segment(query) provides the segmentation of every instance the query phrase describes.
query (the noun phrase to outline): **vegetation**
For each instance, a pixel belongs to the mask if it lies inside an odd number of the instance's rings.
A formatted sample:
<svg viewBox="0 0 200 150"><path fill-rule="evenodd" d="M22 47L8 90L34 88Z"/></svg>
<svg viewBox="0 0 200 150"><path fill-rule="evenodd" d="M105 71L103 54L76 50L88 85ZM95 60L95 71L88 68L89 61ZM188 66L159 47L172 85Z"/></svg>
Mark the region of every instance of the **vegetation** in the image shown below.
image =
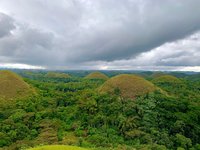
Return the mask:
<svg viewBox="0 0 200 150"><path fill-rule="evenodd" d="M43 146L35 148L27 149L30 150L87 150L87 149L74 146L68 146L58 145L55 145L51 146Z"/></svg>
<svg viewBox="0 0 200 150"><path fill-rule="evenodd" d="M14 73L10 71L2 70L4 71L0 71L0 99L11 99L19 97L22 97L27 95L31 92L31 88L21 77Z"/></svg>
<svg viewBox="0 0 200 150"><path fill-rule="evenodd" d="M104 74L100 72L93 72L91 73L84 78L87 79L98 79L107 80L108 78L109 77Z"/></svg>
<svg viewBox="0 0 200 150"><path fill-rule="evenodd" d="M48 72L45 76L45 77L52 78L70 78L70 75L68 74L62 73L52 72Z"/></svg>
<svg viewBox="0 0 200 150"><path fill-rule="evenodd" d="M66 148L101 150L163 150L167 149L174 150L200 150L200 144L200 79L190 80L190 75L184 75L183 78L177 78L179 83L185 86L176 86L169 84L159 84L154 82L159 88L149 81L135 75L119 75L106 81L99 79L91 80L87 80L78 75L77 71L71 78L49 78L45 76L46 72L33 72L29 73L22 71L17 71L25 79L19 78L29 87L34 87L34 91L38 94L34 94L24 97L18 97L10 103L4 103L4 105L0 105L0 150L40 150ZM115 86L108 86L115 92L96 92L101 89L110 84ZM146 74L141 74L151 78L151 73ZM115 73L107 72L110 77ZM1 99L7 102L7 96ZM169 94L163 94L162 90L167 92ZM125 91L128 97L122 95ZM8 76L11 74L16 75L9 71ZM50 146L40 146L42 145L52 145ZM10 93L9 89L5 92Z"/></svg>
<svg viewBox="0 0 200 150"><path fill-rule="evenodd" d="M153 73L150 77L154 78L152 79L157 78L165 75L167 75L162 72L157 72Z"/></svg>
<svg viewBox="0 0 200 150"><path fill-rule="evenodd" d="M159 87L160 87L169 93L174 94L174 96L179 94L181 92L179 91L184 91L186 90L186 86L184 82L185 81L183 81L180 79L174 76L170 75L164 75L153 79L152 82Z"/></svg>
<svg viewBox="0 0 200 150"><path fill-rule="evenodd" d="M171 75L161 75L159 76L154 79L153 80L152 82L160 84L166 84L167 83L172 85L175 84L180 84L183 82L181 80Z"/></svg>
<svg viewBox="0 0 200 150"><path fill-rule="evenodd" d="M124 98L130 98L134 99L138 96L140 96L146 94L155 90L156 88L153 84L146 80L141 77L134 75L133 75L124 74L120 75L113 77L104 83L100 89L100 92L105 92L118 94Z"/></svg>

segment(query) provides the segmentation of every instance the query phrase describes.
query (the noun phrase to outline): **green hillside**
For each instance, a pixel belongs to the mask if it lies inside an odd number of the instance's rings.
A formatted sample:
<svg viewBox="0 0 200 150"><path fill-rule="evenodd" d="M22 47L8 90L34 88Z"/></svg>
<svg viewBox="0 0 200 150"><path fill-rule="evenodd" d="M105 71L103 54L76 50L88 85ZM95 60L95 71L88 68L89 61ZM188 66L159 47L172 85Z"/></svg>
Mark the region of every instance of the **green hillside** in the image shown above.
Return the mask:
<svg viewBox="0 0 200 150"><path fill-rule="evenodd" d="M107 80L108 78L109 77L104 74L100 72L94 72L92 73L91 73L84 78L87 79L100 79Z"/></svg>
<svg viewBox="0 0 200 150"><path fill-rule="evenodd" d="M176 87L184 87L184 85L183 81L182 81L178 78L174 76L170 75L164 75L157 77L152 80L152 82L156 85L162 87L160 88L164 87L168 86L169 87L173 87L171 88Z"/></svg>
<svg viewBox="0 0 200 150"><path fill-rule="evenodd" d="M150 92L154 91L156 88L152 83L148 81L141 77L135 75L121 74L123 75L118 75L114 77L113 77L107 81L100 87L99 91L102 92L114 93L118 91L122 97L127 98L131 98L133 99L137 97L138 96L143 95Z"/></svg>
<svg viewBox="0 0 200 150"><path fill-rule="evenodd" d="M14 98L21 97L28 95L31 91L30 85L26 83L21 77L14 73L10 71L6 71L2 70L4 71L0 71L0 98L6 99L10 99Z"/></svg>
<svg viewBox="0 0 200 150"><path fill-rule="evenodd" d="M156 78L166 75L165 73L161 72L156 72L152 73L151 77L154 78Z"/></svg>
<svg viewBox="0 0 200 150"><path fill-rule="evenodd" d="M68 74L62 73L52 72L48 72L45 76L45 77L52 78L70 78L70 75Z"/></svg>
<svg viewBox="0 0 200 150"><path fill-rule="evenodd" d="M178 78L171 76L158 77L153 80L154 83L150 82L139 76L131 74L123 74L112 77L106 81L102 80L92 80L80 78L81 74L74 74L72 70L68 73L79 76L79 78L50 78L43 76L48 72L41 72L41 77L36 77L39 71L32 71L30 76L23 76L26 82L20 77L14 73L9 71L1 71L0 82L7 89L3 91L0 86L1 94L8 95L18 96L18 92L14 93L10 92L22 88L24 92L19 92L23 95L26 95L26 89L33 89L37 90L37 94L33 94L24 98L20 98L12 100L0 100L0 149L3 150L58 150L63 149L82 150L86 149L99 150L173 150L181 149L190 150L196 150L200 149L200 116L200 80L193 80ZM105 72L111 77L115 72ZM21 71L15 70L18 74L22 75ZM125 72L117 71L118 74Z"/></svg>

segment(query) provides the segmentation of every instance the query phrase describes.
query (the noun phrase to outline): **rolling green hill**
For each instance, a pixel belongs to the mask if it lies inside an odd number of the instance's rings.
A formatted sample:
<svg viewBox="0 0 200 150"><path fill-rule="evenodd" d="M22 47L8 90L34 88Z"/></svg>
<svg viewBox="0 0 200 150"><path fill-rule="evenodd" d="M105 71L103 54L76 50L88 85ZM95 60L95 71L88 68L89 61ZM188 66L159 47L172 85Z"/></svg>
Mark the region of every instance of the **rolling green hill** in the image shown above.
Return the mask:
<svg viewBox="0 0 200 150"><path fill-rule="evenodd" d="M153 79L152 82L157 85L160 86L164 85L173 86L179 86L183 85L183 82L179 79L178 78L171 75L161 75L163 76L159 76Z"/></svg>
<svg viewBox="0 0 200 150"><path fill-rule="evenodd" d="M52 78L69 78L72 77L68 74L62 73L52 72L48 72L45 76L45 77Z"/></svg>
<svg viewBox="0 0 200 150"><path fill-rule="evenodd" d="M100 79L107 80L108 78L109 77L104 74L100 72L94 72L92 73L91 73L84 78L87 79Z"/></svg>
<svg viewBox="0 0 200 150"><path fill-rule="evenodd" d="M3 99L11 99L25 96L29 94L32 91L30 87L21 77L14 73L10 71L6 71L2 70L4 71L0 71L0 98Z"/></svg>
<svg viewBox="0 0 200 150"><path fill-rule="evenodd" d="M187 93L185 89L186 89L186 85L185 85L184 81L174 76L170 75L162 75L160 76L159 76L153 79L152 82L153 83L157 86L164 90L165 91L170 95L175 96L179 95L182 92L180 91L185 91L185 95Z"/></svg>
<svg viewBox="0 0 200 150"><path fill-rule="evenodd" d="M154 91L156 88L152 83L148 81L141 77L135 75L121 74L123 75L118 75L114 77L113 77L107 81L100 87L99 91L102 92L114 93L118 91L119 92L120 90L120 95L125 98L129 98L133 99L137 97L138 96Z"/></svg>
<svg viewBox="0 0 200 150"><path fill-rule="evenodd" d="M148 81L153 78L148 78L152 73L144 73L144 77L140 77L141 74L136 75L126 72L130 74L123 74L115 76L107 80L93 80L80 78L89 73L87 71L84 75L72 74L72 78L51 78L45 77L46 71L32 71L29 76L23 76L24 70L20 71L13 70L18 74L8 71L0 71L0 89L1 93L0 102L0 150L88 150L142 150L146 149L157 150L172 150L183 149L187 150L200 149L200 120L199 116L200 112L200 79L196 80L191 80L167 75L154 77L153 82ZM106 75L112 76L117 72L112 73L106 72ZM34 93L28 96L29 91ZM146 76L148 80L144 80ZM17 75L22 75L23 78ZM5 96L10 97L5 99ZM22 98L19 96L26 96ZM40 76L37 76L39 72Z"/></svg>
<svg viewBox="0 0 200 150"><path fill-rule="evenodd" d="M166 75L165 73L161 72L155 72L154 73L153 72L151 76L153 79L156 78Z"/></svg>

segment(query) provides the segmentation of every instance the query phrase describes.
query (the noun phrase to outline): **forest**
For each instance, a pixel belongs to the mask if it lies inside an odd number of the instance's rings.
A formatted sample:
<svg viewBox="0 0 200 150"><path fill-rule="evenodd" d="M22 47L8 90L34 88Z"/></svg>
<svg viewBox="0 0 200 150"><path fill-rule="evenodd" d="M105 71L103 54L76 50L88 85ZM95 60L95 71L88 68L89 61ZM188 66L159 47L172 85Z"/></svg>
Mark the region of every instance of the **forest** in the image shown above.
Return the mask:
<svg viewBox="0 0 200 150"><path fill-rule="evenodd" d="M191 72L162 72L128 71L102 71L98 72L94 71L61 71L27 70L14 70L10 71L0 71L0 150L36 150L37 146L39 150L44 150L39 146L55 146L54 149L58 146L68 146L75 150L160 150L200 150L200 74Z"/></svg>

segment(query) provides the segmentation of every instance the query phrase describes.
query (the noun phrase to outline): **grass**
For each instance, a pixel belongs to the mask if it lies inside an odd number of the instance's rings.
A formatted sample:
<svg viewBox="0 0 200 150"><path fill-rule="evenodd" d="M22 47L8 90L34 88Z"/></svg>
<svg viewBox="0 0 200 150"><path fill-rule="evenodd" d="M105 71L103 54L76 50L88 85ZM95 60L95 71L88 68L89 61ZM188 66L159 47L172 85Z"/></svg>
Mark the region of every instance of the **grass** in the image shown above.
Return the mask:
<svg viewBox="0 0 200 150"><path fill-rule="evenodd" d="M30 150L90 150L88 149L75 146L71 146L59 145L47 145L49 146L44 146L33 148L27 149Z"/></svg>
<svg viewBox="0 0 200 150"><path fill-rule="evenodd" d="M52 78L70 78L71 76L69 74L63 73L52 72L48 72L45 76L45 77Z"/></svg>
<svg viewBox="0 0 200 150"><path fill-rule="evenodd" d="M170 84L171 82L172 86L174 84L182 84L182 81L179 79L171 75L163 75L161 76L157 77L151 81L156 84L169 83Z"/></svg>
<svg viewBox="0 0 200 150"><path fill-rule="evenodd" d="M164 75L159 77L158 77L152 80L153 83L157 86L164 90L169 94L166 95L171 96L169 95L177 97L180 89L181 91L186 89L186 85L183 80L181 80L178 78L171 75Z"/></svg>
<svg viewBox="0 0 200 150"><path fill-rule="evenodd" d="M92 73L91 73L84 78L89 79L100 79L107 80L108 78L109 77L104 74L100 72L94 72Z"/></svg>
<svg viewBox="0 0 200 150"><path fill-rule="evenodd" d="M102 92L114 93L118 91L122 97L127 98L135 99L138 96L146 94L150 92L153 92L156 88L156 86L150 82L141 77L135 75L121 74L122 75L118 75L114 77L113 77L105 82L100 88L99 91Z"/></svg>
<svg viewBox="0 0 200 150"><path fill-rule="evenodd" d="M21 97L23 97L31 93L31 88L21 77L14 73L10 71L5 70L1 70L3 71L0 71L0 99L11 99Z"/></svg>

